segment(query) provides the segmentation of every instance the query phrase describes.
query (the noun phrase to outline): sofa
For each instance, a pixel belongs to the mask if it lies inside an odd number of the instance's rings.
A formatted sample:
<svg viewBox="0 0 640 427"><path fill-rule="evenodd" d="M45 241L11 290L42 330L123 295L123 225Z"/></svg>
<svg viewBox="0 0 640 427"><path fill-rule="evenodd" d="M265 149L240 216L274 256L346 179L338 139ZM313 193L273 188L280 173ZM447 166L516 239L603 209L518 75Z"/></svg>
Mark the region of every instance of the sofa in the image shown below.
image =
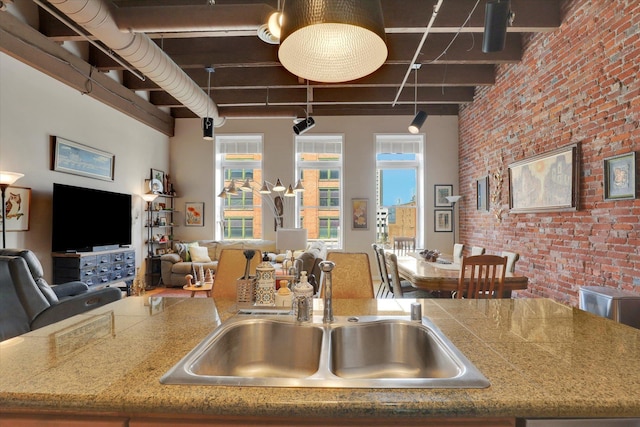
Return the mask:
<svg viewBox="0 0 640 427"><path fill-rule="evenodd" d="M263 255L267 251L271 262L281 262L286 259L286 255L277 253L275 241L267 240L233 240L227 241L199 240L192 242L178 242L174 244L174 253L161 255L161 274L163 286L172 287L183 287L186 283L185 275L193 273L194 267L198 271L201 265L205 271L209 268L215 273L222 249L247 249L260 250ZM319 262L325 259L327 251L324 242L315 242L309 242L306 251L294 252L294 257L302 265L301 269L311 274L319 272ZM191 256L195 254L195 259ZM319 278L319 274L314 275Z"/></svg>

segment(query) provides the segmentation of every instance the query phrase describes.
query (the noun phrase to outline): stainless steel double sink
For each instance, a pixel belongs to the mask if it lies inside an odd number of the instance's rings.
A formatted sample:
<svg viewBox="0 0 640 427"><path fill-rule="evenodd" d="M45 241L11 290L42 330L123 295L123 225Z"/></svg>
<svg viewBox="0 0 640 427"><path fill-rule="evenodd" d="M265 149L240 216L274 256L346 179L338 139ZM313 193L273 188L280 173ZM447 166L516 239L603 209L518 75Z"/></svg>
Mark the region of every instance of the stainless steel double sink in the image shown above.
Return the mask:
<svg viewBox="0 0 640 427"><path fill-rule="evenodd" d="M421 321L412 321L407 317L384 316L336 317L332 324L323 324L316 318L311 322L298 322L291 316L272 316L238 315L223 323L166 373L160 381L165 384L294 387L369 388L484 388L490 386L489 382L428 318L423 317Z"/></svg>

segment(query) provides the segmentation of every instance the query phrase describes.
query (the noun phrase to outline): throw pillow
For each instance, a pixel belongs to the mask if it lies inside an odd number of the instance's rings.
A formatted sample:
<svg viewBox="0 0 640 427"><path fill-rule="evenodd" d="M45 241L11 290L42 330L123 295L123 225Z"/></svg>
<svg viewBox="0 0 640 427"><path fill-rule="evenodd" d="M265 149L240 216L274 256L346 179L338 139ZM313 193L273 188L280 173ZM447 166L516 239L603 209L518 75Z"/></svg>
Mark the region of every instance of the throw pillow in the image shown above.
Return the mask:
<svg viewBox="0 0 640 427"><path fill-rule="evenodd" d="M189 253L192 261L198 263L207 263L212 262L208 254L208 251L206 247L192 246L189 249Z"/></svg>
<svg viewBox="0 0 640 427"><path fill-rule="evenodd" d="M189 250L192 247L199 247L199 243L197 242L192 242L188 243L182 243L178 246L177 244L176 247L178 254L183 260L185 262L190 262L191 258Z"/></svg>

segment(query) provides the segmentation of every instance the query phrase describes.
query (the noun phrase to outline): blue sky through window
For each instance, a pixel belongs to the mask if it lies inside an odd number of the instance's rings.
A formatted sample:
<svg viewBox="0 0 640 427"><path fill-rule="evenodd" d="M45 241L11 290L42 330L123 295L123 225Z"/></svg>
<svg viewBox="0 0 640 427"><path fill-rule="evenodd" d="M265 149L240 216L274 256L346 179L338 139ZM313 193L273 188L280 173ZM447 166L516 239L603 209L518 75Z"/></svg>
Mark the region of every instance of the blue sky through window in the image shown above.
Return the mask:
<svg viewBox="0 0 640 427"><path fill-rule="evenodd" d="M381 169L381 198L383 206L390 206L408 203L414 198L416 191L416 170L412 168L410 169ZM411 161L415 160L415 153L400 154L388 153L381 153L377 155L378 160L385 161L400 161L404 160Z"/></svg>

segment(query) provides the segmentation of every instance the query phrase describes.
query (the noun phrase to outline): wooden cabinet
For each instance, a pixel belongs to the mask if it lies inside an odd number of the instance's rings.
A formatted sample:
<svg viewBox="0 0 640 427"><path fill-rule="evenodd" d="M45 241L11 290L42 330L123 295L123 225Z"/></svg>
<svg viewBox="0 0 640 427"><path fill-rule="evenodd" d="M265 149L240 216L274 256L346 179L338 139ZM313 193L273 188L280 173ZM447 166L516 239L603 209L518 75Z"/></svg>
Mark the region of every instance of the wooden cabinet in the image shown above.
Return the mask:
<svg viewBox="0 0 640 427"><path fill-rule="evenodd" d="M53 284L60 284L79 280L96 289L108 286L116 286L127 290L128 295L135 275L135 250L127 248L106 251L73 253L53 253Z"/></svg>

